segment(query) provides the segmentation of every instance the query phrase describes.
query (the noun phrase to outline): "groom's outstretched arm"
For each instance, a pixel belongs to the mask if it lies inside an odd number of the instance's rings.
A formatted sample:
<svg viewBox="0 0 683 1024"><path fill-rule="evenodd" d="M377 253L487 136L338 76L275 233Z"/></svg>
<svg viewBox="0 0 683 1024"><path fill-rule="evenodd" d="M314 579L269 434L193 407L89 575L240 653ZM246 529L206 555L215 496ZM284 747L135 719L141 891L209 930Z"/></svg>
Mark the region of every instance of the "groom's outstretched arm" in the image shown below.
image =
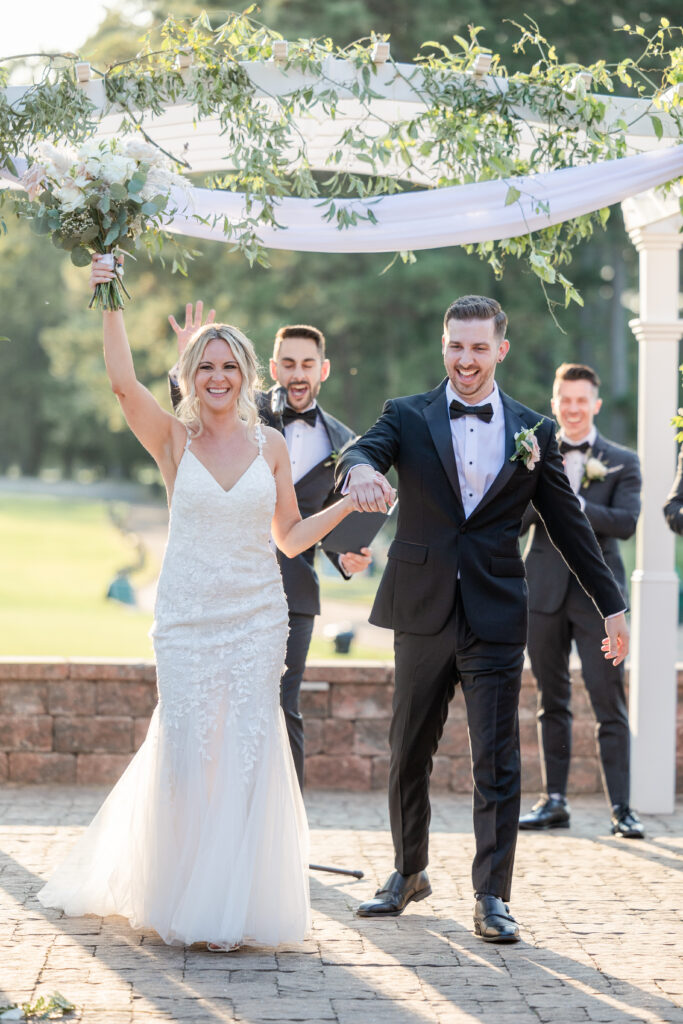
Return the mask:
<svg viewBox="0 0 683 1024"><path fill-rule="evenodd" d="M394 501L394 491L384 475L397 460L400 441L400 414L395 402L390 400L385 403L382 415L367 432L342 451L337 461L335 476L337 488L343 488L351 493L358 508L367 511L386 511L386 506Z"/></svg>

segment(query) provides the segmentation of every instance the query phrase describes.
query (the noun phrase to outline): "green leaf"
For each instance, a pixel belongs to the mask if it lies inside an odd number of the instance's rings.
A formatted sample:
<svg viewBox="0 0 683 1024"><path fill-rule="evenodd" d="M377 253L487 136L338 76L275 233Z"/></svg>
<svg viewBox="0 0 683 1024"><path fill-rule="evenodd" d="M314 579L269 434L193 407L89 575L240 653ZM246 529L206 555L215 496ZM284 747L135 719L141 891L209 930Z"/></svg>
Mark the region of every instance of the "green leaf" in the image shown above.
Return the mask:
<svg viewBox="0 0 683 1024"><path fill-rule="evenodd" d="M117 240L121 231L118 222L109 229L104 239L104 245L105 247L110 245Z"/></svg>
<svg viewBox="0 0 683 1024"><path fill-rule="evenodd" d="M114 183L109 188L110 198L116 202L125 201L128 197L128 190L122 184Z"/></svg>
<svg viewBox="0 0 683 1024"><path fill-rule="evenodd" d="M520 190L513 186L510 186L508 189L505 200L505 206L508 206L514 203L520 198L521 194Z"/></svg>
<svg viewBox="0 0 683 1024"><path fill-rule="evenodd" d="M652 115L650 117L657 139L661 140L663 136L663 128L661 120L659 117Z"/></svg>
<svg viewBox="0 0 683 1024"><path fill-rule="evenodd" d="M82 246L78 246L71 251L71 260L74 265L78 267L85 267L90 265L91 261L91 252Z"/></svg>

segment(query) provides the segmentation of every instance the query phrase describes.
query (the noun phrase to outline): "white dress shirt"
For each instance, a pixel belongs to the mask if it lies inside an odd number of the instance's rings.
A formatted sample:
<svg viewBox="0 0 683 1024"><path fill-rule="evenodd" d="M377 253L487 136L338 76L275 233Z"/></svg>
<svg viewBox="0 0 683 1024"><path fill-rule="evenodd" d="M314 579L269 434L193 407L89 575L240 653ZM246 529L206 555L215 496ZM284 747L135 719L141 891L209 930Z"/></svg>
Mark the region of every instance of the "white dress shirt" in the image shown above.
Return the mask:
<svg viewBox="0 0 683 1024"><path fill-rule="evenodd" d="M574 451L564 453L563 458L566 474L574 492L578 497L583 511L585 508L585 499L581 496L580 491L588 452ZM594 425L588 434L581 439L570 441L561 430L557 439L573 445L579 445L587 442L591 448L594 446L597 435L597 429Z"/></svg>
<svg viewBox="0 0 683 1024"><path fill-rule="evenodd" d="M503 467L505 456L505 429L504 412L498 388L494 382L493 391L475 405L490 404L494 410L490 422L486 422L473 415L464 415L456 419L450 419L452 440L462 500L466 517L470 516ZM445 391L445 415L450 416L449 407L452 399L464 404L448 380Z"/></svg>
<svg viewBox="0 0 683 1024"><path fill-rule="evenodd" d="M290 456L293 482L295 484L330 454L333 449L326 429L319 413L314 426L309 425L305 420L298 418L285 426L284 435ZM317 407L315 400L307 409Z"/></svg>

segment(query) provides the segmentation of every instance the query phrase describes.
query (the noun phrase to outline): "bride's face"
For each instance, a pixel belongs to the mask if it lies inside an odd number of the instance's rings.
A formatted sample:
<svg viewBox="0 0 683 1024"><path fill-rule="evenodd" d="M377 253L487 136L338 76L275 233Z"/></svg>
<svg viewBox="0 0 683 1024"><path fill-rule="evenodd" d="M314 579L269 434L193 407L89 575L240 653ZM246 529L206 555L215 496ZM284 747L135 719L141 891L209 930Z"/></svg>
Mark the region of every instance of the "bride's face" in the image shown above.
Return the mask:
<svg viewBox="0 0 683 1024"><path fill-rule="evenodd" d="M216 411L221 411L236 405L242 383L242 374L229 344L224 339L212 339L205 348L195 376L195 389L202 407Z"/></svg>

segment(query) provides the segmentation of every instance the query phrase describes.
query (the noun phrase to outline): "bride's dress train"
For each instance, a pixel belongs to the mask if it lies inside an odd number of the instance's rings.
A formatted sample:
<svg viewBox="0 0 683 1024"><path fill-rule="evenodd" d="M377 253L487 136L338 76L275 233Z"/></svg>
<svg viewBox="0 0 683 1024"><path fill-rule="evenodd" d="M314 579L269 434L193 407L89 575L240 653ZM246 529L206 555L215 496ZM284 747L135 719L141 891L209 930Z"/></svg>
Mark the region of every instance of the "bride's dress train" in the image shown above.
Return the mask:
<svg viewBox="0 0 683 1024"><path fill-rule="evenodd" d="M262 451L262 433L259 428L259 454L227 493L191 451L189 441L180 463L172 499L168 542L159 583L153 636L160 698L144 743L86 831L37 896L43 905L62 908L67 914L124 915L134 927L154 928L166 942L256 943L270 946L303 939L310 922L307 825L278 698L288 627L287 607L269 538L276 486Z"/></svg>

